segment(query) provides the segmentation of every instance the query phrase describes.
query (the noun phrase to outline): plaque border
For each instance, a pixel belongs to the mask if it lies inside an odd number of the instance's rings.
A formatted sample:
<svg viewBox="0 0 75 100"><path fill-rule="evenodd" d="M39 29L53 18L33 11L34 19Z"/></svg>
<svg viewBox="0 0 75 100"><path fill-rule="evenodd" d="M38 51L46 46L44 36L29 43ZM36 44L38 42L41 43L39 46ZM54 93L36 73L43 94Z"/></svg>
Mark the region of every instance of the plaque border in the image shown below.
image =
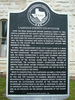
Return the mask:
<svg viewBox="0 0 75 100"><path fill-rule="evenodd" d="M34 1L32 2L23 10L15 12L16 11L10 12L8 12L8 22L7 35L7 66L6 79L6 95L8 98L26 98L27 100L32 98L43 98L41 99L46 98L46 99L49 98L47 99L53 98L60 98L65 99L69 97L69 75L70 71L69 64L69 57L70 59L69 52L69 43L70 45L69 40L69 36L70 38L69 31L69 14L67 13L60 13L56 11L53 10L50 6L50 4L49 6L46 2L42 1L41 1L37 0L39 1ZM67 25L68 23L67 28L67 36L68 40L67 38L68 44L67 43L68 51L68 56L67 54L68 58L68 66L67 73L68 71L67 75L68 73L67 82L68 83L67 86L68 84L67 89L67 94L61 94L57 95L59 94L54 95L56 94L53 94L49 95L51 94L47 95L9 95L8 92L8 79L9 75L8 77L9 71L9 61L8 63L9 59L9 29L10 15L12 13L21 13L25 11L31 4L36 3L38 2L43 3L44 3L52 10L50 11L54 11L52 12L56 14L60 15L58 14L62 15L63 15L63 14L67 16ZM38 100L40 99L36 99ZM14 100L15 99L13 99L13 100ZM18 99L18 100L19 100L20 99ZM53 100L54 99L52 99L52 100Z"/></svg>

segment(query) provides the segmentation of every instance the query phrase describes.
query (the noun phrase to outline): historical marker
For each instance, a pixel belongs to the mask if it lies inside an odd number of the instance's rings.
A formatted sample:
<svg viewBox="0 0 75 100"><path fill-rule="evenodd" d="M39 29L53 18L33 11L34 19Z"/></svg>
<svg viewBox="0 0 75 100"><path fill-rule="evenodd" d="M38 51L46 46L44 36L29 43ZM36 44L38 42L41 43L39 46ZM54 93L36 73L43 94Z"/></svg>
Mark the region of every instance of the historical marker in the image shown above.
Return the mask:
<svg viewBox="0 0 75 100"><path fill-rule="evenodd" d="M51 9L46 3L42 2L33 2L25 11L18 13L10 13L9 16L9 21L8 40L8 61L7 68L8 66L7 77L7 97L27 98L31 98L29 100L36 97L40 98L42 100L42 98L52 100L49 98L60 98L60 100L65 99L69 94L69 84L68 62L68 15L66 14L58 14L51 10Z"/></svg>

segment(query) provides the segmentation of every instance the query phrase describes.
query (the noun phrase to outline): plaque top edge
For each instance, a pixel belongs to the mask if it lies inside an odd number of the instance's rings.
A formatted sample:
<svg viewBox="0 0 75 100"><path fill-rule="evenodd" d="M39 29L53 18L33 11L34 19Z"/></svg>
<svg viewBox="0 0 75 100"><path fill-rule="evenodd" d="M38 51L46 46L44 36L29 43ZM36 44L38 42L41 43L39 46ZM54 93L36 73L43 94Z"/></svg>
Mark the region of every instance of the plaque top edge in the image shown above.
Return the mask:
<svg viewBox="0 0 75 100"><path fill-rule="evenodd" d="M59 14L64 15L62 14L66 15L70 15L69 14L64 12L65 13L58 12L53 9L52 8L49 4L44 1L40 0L42 1L39 0L37 1L33 1L22 10L18 11L9 11L8 14L15 13L21 13L25 11L32 5L37 4L41 4L39 3L46 5L50 10L56 14Z"/></svg>

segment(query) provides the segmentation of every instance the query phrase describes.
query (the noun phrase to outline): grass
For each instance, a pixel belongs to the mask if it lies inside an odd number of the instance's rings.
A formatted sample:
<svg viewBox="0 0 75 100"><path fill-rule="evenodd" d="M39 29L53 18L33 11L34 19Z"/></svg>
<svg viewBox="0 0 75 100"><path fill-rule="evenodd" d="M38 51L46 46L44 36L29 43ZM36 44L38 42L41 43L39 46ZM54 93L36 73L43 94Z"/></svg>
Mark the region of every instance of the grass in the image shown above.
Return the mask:
<svg viewBox="0 0 75 100"><path fill-rule="evenodd" d="M0 100L10 100L6 98L6 78L2 76L2 78L0 75Z"/></svg>
<svg viewBox="0 0 75 100"><path fill-rule="evenodd" d="M70 95L68 99L65 100L75 100L75 80L70 80Z"/></svg>
<svg viewBox="0 0 75 100"><path fill-rule="evenodd" d="M6 78L1 76L0 77L0 100L8 100L10 99L7 99L6 94ZM75 80L70 80L70 94L69 98L65 99L68 100L75 100Z"/></svg>

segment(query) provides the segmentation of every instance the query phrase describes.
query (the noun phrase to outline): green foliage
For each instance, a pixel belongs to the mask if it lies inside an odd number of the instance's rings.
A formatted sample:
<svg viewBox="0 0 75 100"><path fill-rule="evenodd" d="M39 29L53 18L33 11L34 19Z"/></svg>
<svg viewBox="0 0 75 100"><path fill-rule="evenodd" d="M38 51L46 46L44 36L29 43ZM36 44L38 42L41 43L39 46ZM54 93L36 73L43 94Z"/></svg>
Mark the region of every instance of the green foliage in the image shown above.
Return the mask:
<svg viewBox="0 0 75 100"><path fill-rule="evenodd" d="M0 100L8 100L6 97L6 78L4 77L0 77Z"/></svg>
<svg viewBox="0 0 75 100"><path fill-rule="evenodd" d="M75 80L70 80L70 95L68 99L65 100L75 100Z"/></svg>
<svg viewBox="0 0 75 100"><path fill-rule="evenodd" d="M8 100L10 99L7 99L6 94L6 78L4 77L0 77L0 100ZM65 99L68 100L75 100L75 80L70 80L70 94L69 98Z"/></svg>

